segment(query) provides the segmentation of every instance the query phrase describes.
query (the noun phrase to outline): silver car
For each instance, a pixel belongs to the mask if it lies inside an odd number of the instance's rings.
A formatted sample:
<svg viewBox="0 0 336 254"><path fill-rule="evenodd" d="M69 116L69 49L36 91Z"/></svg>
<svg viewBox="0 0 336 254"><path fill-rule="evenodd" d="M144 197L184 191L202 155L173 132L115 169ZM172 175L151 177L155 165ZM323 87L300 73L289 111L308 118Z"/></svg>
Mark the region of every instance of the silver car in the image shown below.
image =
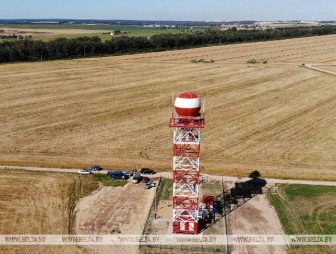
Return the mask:
<svg viewBox="0 0 336 254"><path fill-rule="evenodd" d="M80 169L78 172L78 174L85 175L92 174L92 172L86 169Z"/></svg>

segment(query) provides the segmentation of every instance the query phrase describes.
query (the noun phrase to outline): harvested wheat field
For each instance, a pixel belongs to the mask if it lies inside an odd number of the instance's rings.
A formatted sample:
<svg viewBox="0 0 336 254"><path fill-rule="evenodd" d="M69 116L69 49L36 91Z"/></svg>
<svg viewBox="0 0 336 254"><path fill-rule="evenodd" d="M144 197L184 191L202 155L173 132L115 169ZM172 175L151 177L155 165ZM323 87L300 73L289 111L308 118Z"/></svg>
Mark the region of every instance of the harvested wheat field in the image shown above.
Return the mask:
<svg viewBox="0 0 336 254"><path fill-rule="evenodd" d="M154 61L172 61L185 62L194 59L213 59L217 62L234 63L245 63L248 59L253 58L257 60L267 59L271 63L286 63L291 64L314 63L320 63L335 64L336 60L336 46L334 42L336 38L335 34L326 36L292 39L264 42L260 42L220 46L206 47L195 49L186 50L170 51L159 53L154 53L139 55L128 56L128 57L123 56L118 59L123 60Z"/></svg>
<svg viewBox="0 0 336 254"><path fill-rule="evenodd" d="M68 190L71 179L68 174L27 172L14 170L0 170L0 235L24 235L28 234L32 235L39 234L68 234L69 219L68 208ZM45 245L37 246L2 246L0 248L0 253L18 253L22 254L27 253L61 253L66 254L79 253L88 253L84 248L75 246L49 246Z"/></svg>
<svg viewBox="0 0 336 254"><path fill-rule="evenodd" d="M85 167L97 162L104 167L132 168L144 166L162 170L171 170L172 130L167 126L171 112L171 95L187 90L192 90L206 97L206 126L202 135L202 171L216 174L246 176L251 170L258 169L264 177L332 180L336 180L336 81L335 76L301 67L301 63L313 63L317 65L329 65L336 61L336 35L310 38L220 46L196 49L125 56L35 63L0 64L0 115L1 121L0 164L9 165L64 167ZM193 64L189 61L195 58L212 58L217 62L209 64ZM250 65L245 62L252 57L258 59L267 59L269 63Z"/></svg>

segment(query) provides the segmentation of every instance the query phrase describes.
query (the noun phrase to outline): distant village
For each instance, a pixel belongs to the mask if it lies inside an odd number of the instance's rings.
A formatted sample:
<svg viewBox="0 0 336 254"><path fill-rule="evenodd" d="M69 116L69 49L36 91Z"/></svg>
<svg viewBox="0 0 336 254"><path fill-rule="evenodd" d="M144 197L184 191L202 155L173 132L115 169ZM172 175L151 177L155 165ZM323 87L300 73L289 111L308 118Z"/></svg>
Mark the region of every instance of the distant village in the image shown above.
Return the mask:
<svg viewBox="0 0 336 254"><path fill-rule="evenodd" d="M187 24L181 25L171 24L163 22L150 24L145 24L142 26L148 28L169 29L184 29L189 30L187 29L202 28L209 28L223 30L235 29L236 30L258 30L273 29L281 27L309 26L330 25L336 25L335 21L326 22L314 21L308 21L301 20L297 21L245 21L247 22L241 21L226 22L224 21L207 21L201 22L197 24Z"/></svg>

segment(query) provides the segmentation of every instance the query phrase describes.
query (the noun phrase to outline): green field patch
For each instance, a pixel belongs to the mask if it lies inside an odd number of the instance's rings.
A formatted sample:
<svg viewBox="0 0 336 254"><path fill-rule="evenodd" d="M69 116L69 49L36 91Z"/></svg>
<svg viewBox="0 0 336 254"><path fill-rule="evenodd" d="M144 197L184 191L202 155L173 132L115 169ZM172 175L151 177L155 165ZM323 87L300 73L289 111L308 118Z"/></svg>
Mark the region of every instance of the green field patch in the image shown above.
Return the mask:
<svg viewBox="0 0 336 254"><path fill-rule="evenodd" d="M285 192L289 199L293 200L294 199L298 197L304 197L302 198L312 199L328 194L336 193L336 188L331 186L320 186L300 185L287 185L285 188Z"/></svg>
<svg viewBox="0 0 336 254"><path fill-rule="evenodd" d="M125 186L128 182L129 181L124 180L120 180L112 179L108 176L105 174L94 174L89 176L94 179L94 180L99 182L103 184L104 186L121 187Z"/></svg>
<svg viewBox="0 0 336 254"><path fill-rule="evenodd" d="M173 196L173 181L170 179L162 179L160 185L160 190L158 192L158 196L159 200L171 200Z"/></svg>
<svg viewBox="0 0 336 254"><path fill-rule="evenodd" d="M278 215L283 228L286 234L293 235L299 234L306 235L331 235L336 234L336 202L335 197L336 191L336 187L324 186L298 185L276 185L267 194L271 204L275 209ZM290 246L289 253L335 253L335 247L313 245L315 246Z"/></svg>

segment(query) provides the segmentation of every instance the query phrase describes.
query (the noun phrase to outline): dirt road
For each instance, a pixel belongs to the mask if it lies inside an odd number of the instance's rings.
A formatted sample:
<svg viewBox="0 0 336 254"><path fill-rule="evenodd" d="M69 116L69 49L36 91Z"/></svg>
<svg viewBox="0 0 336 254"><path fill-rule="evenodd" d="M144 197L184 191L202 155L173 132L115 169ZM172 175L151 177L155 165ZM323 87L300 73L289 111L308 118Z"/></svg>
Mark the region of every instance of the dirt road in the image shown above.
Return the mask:
<svg viewBox="0 0 336 254"><path fill-rule="evenodd" d="M306 67L310 69L315 70L326 73L334 75L336 75L336 71L334 71L335 67L335 65L327 66L317 66L310 64L305 64L305 68Z"/></svg>
<svg viewBox="0 0 336 254"><path fill-rule="evenodd" d="M315 185L332 186L336 186L336 181L316 181L302 180L280 179L265 178L268 184L300 184ZM35 171L56 172L73 173L77 173L79 169L61 168L51 168L33 167L29 167L7 166L0 166L0 169L6 169L4 168L13 169L19 169ZM225 176L221 176L206 174L201 174L201 177L203 177L205 181L217 180L231 181L229 182L245 181L250 179L246 177L245 178L239 177ZM172 172L158 172L156 176L159 177L169 178L172 179ZM105 171L97 172L97 173L101 173L105 174L107 172Z"/></svg>
<svg viewBox="0 0 336 254"><path fill-rule="evenodd" d="M237 235L243 234L260 235L285 235L278 217L273 207L271 207L265 194L261 195L258 195L254 197L247 202L241 207L237 209L233 212L229 214L228 218L229 224L229 230L230 234ZM239 253L279 253L286 253L286 246L278 245L232 245L231 248L232 253L238 254Z"/></svg>

